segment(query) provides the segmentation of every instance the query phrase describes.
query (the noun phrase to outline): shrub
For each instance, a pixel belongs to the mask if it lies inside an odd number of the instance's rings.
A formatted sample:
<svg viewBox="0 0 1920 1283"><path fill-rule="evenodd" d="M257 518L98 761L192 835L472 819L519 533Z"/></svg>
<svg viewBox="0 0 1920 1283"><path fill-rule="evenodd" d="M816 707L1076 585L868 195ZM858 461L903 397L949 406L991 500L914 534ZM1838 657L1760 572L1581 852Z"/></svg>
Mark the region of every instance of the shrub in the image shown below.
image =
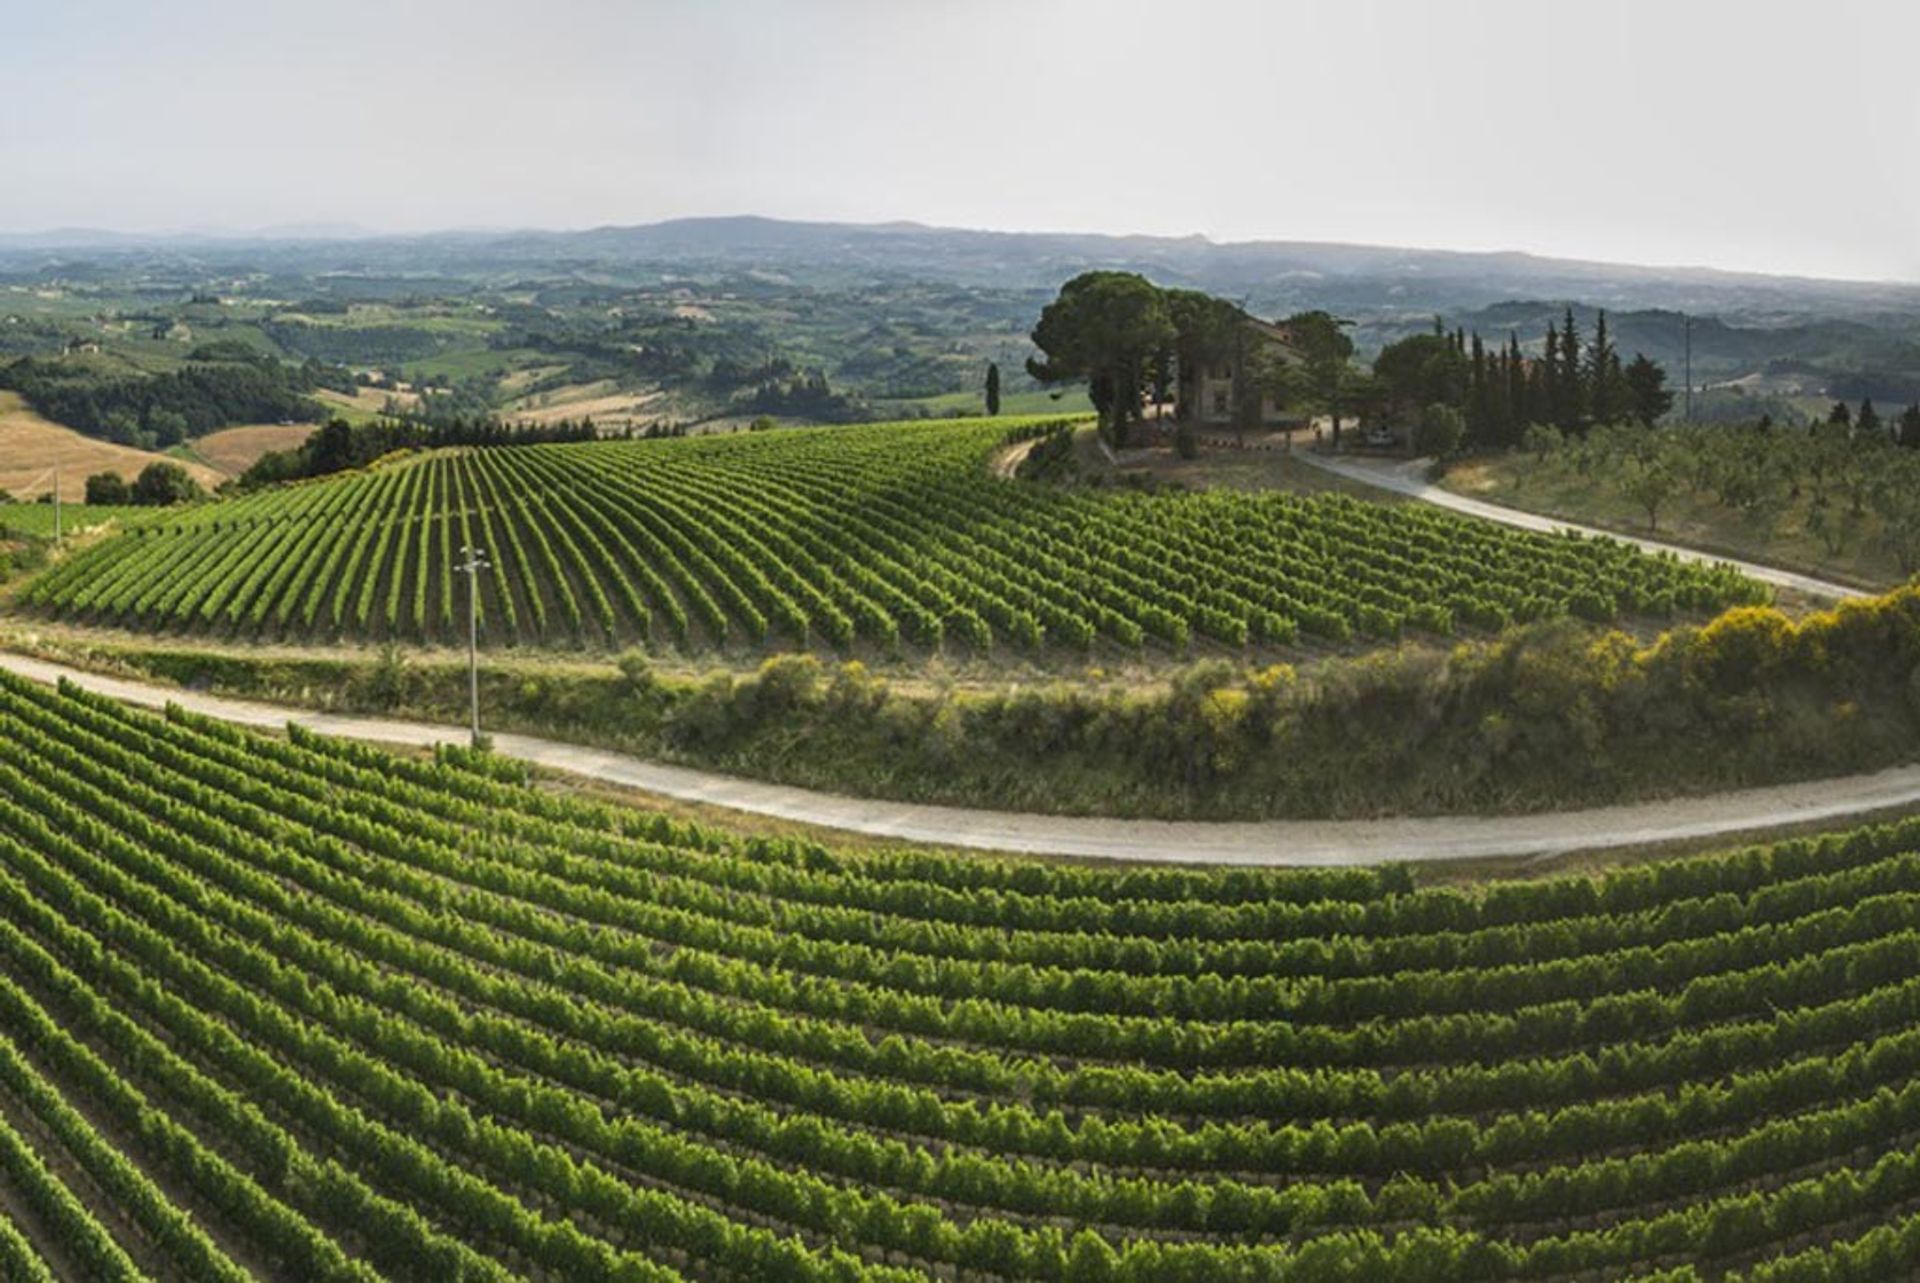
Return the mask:
<svg viewBox="0 0 1920 1283"><path fill-rule="evenodd" d="M1794 649L1795 624L1784 613L1771 607L1745 607L1729 610L1696 632L1675 634L1685 649L1689 677L1711 690L1728 691L1769 679Z"/></svg>
<svg viewBox="0 0 1920 1283"><path fill-rule="evenodd" d="M778 721L795 712L819 704L823 667L819 659L810 654L786 654L769 659L762 664L755 676L735 688L736 720L756 725Z"/></svg>
<svg viewBox="0 0 1920 1283"><path fill-rule="evenodd" d="M1417 454L1444 457L1457 449L1465 434L1465 420L1461 413L1452 407L1441 403L1427 405L1423 411L1415 432L1415 448Z"/></svg>
<svg viewBox="0 0 1920 1283"><path fill-rule="evenodd" d="M85 484L85 501L88 505L101 506L116 506L127 505L132 501L130 489L124 479L116 473L103 472L87 476Z"/></svg>
<svg viewBox="0 0 1920 1283"><path fill-rule="evenodd" d="M205 495L203 489L180 465L166 461L157 461L146 466L138 476L131 489L130 498L132 503L148 506L167 506L199 499Z"/></svg>
<svg viewBox="0 0 1920 1283"><path fill-rule="evenodd" d="M387 710L395 709L405 702L411 685L411 676L405 651L398 643L388 642L380 648L377 659L368 674L366 688L369 699L379 708Z"/></svg>

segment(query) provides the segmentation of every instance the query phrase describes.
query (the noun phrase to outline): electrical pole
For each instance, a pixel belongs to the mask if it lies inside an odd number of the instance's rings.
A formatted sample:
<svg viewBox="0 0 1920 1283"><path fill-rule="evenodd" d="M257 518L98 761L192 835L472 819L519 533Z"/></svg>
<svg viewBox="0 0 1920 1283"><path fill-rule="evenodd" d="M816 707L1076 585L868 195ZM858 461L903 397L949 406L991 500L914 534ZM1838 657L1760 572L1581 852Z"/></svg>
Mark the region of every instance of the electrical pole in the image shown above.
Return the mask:
<svg viewBox="0 0 1920 1283"><path fill-rule="evenodd" d="M61 481L59 464L54 466L54 484L53 488L54 502L54 541L57 545L62 539L62 510Z"/></svg>
<svg viewBox="0 0 1920 1283"><path fill-rule="evenodd" d="M482 742L477 671L477 620L478 572L490 568L483 551L467 546L462 546L463 562L455 568L458 573L466 574L469 579L469 671L471 734L472 747L479 748Z"/></svg>

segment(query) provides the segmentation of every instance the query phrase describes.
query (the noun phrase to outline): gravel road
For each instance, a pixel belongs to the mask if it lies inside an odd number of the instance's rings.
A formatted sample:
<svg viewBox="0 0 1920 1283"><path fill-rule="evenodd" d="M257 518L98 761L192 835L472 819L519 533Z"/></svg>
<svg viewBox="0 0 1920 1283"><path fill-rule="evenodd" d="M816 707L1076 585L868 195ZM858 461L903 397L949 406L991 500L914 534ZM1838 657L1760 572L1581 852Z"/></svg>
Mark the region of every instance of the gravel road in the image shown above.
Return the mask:
<svg viewBox="0 0 1920 1283"><path fill-rule="evenodd" d="M1920 804L1920 764L1846 777L1681 799L1524 816L1452 816L1377 820L1230 822L1139 821L1010 813L852 798L654 763L628 755L515 734L496 734L495 750L535 765L687 801L860 833L960 848L1186 864L1327 866L1545 855L1722 837L1820 821L1842 822L1880 810ZM148 707L176 703L188 710L242 725L275 729L292 722L325 734L384 744L418 746L465 741L465 729L391 719L317 713L98 675L23 656L0 653L0 668L48 684L64 677L81 688Z"/></svg>

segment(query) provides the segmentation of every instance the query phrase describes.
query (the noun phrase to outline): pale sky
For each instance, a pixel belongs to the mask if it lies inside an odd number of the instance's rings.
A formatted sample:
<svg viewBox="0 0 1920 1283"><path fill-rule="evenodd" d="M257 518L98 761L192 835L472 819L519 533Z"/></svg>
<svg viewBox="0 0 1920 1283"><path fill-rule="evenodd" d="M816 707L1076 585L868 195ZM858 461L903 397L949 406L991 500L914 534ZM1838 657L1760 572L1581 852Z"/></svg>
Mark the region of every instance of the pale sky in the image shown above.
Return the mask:
<svg viewBox="0 0 1920 1283"><path fill-rule="evenodd" d="M72 226L151 231L346 222L394 232L459 227L580 227L728 213L1029 230L1107 231L1526 251L1583 258L1920 281L1920 5L1908 0L1610 0L1606 3L1319 0L458 0L0 0L0 231Z"/></svg>

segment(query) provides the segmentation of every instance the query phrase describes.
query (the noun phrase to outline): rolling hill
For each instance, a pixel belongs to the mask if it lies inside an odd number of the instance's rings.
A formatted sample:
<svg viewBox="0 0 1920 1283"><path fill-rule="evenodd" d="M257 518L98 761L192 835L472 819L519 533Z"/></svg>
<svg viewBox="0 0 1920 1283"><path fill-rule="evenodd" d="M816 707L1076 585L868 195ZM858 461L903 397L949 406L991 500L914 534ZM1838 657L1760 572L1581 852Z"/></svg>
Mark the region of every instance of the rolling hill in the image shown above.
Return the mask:
<svg viewBox="0 0 1920 1283"><path fill-rule="evenodd" d="M1628 1278L1758 1283L1906 1277L1919 1259L1920 831L1911 823L1575 878L1458 891L1417 889L1405 872L1125 871L906 852L854 854L787 839L750 839L532 788L508 765L461 751L422 761L296 732L288 741L7 678L0 678L0 917L0 1268L9 1279L516 1279L820 1283L1477 1280Z"/></svg>
<svg viewBox="0 0 1920 1283"><path fill-rule="evenodd" d="M26 501L52 491L54 467L59 467L62 499L76 504L84 499L87 475L110 471L130 481L149 465L158 461L178 462L197 481L209 488L226 479L227 474L208 466L89 437L48 420L24 405L16 393L0 391L0 489Z"/></svg>
<svg viewBox="0 0 1920 1283"><path fill-rule="evenodd" d="M488 643L620 646L636 640L694 651L823 647L968 651L1117 648L1185 655L1193 645L1231 649L1394 639L1408 631L1444 634L1572 613L1607 621L1624 612L1660 615L1764 599L1765 590L1730 571L1653 558L1618 542L1529 534L1417 506L1379 506L1346 497L1215 491L1157 495L1069 490L990 477L988 458L1008 443L1045 434L1050 445L1070 448L1071 421L993 419L432 451L369 470L193 507L82 550L32 583L22 600L62 616L151 628L216 630L250 637L303 636L452 641L466 636L459 549L484 548L493 567L482 579L482 634Z"/></svg>

